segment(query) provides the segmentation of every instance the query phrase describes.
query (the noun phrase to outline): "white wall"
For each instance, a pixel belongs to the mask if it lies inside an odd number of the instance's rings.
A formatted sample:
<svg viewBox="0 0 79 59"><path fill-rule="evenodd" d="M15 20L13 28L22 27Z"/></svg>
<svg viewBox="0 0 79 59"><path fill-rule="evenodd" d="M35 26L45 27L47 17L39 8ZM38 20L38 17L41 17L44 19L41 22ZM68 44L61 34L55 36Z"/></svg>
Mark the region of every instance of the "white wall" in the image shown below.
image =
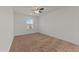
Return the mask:
<svg viewBox="0 0 79 59"><path fill-rule="evenodd" d="M64 40L69 41L76 44L79 44L79 7L67 7L60 9L52 12L44 16L40 17L39 21L39 25L40 29L39 27L40 32L45 33L43 34L48 34L48 35L56 37Z"/></svg>
<svg viewBox="0 0 79 59"><path fill-rule="evenodd" d="M38 22L37 17L33 16L32 17L34 21L34 28L29 30L26 29L26 25L24 21L25 21L24 18L29 16L27 16L27 15L22 13L16 12L14 12L14 31L15 35L20 35L24 34L33 33L38 31Z"/></svg>
<svg viewBox="0 0 79 59"><path fill-rule="evenodd" d="M0 7L0 49L1 53L2 51L6 52L4 51L8 52L12 42L13 38L13 12L12 7Z"/></svg>

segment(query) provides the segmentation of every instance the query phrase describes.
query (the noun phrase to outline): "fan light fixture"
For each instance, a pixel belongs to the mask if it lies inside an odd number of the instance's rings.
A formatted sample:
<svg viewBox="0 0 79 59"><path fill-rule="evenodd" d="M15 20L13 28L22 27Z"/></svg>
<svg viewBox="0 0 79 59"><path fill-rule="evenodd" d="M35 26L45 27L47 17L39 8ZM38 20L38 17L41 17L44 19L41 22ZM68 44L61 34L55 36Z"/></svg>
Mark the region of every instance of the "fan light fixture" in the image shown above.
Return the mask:
<svg viewBox="0 0 79 59"><path fill-rule="evenodd" d="M33 12L37 14L39 13L39 10L35 11Z"/></svg>
<svg viewBox="0 0 79 59"><path fill-rule="evenodd" d="M33 14L37 14L42 13L42 10L43 12L44 8L42 8L38 6L36 7L34 7L32 11Z"/></svg>

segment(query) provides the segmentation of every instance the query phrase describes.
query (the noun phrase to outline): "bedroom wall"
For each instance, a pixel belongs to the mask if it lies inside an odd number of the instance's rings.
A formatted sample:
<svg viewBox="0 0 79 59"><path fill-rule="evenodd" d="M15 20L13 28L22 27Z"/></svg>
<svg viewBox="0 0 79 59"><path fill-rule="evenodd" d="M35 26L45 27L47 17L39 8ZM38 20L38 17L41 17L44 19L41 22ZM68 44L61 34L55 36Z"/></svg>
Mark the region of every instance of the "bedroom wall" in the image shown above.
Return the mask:
<svg viewBox="0 0 79 59"><path fill-rule="evenodd" d="M30 16L33 18L34 22L34 28L29 30L26 29L26 25L24 21L26 20L23 18L28 17L26 14L17 12L14 12L14 34L17 35L21 35L26 34L33 33L38 31L38 22L37 17L33 16Z"/></svg>
<svg viewBox="0 0 79 59"><path fill-rule="evenodd" d="M13 40L13 35L14 37L13 30L14 32L13 28L14 24L13 26L14 22L13 24L13 12L12 7L1 7L0 5L0 52L8 52L10 47Z"/></svg>
<svg viewBox="0 0 79 59"><path fill-rule="evenodd" d="M48 15L45 15L41 17L40 16L39 23L39 31L45 34L59 38L63 40L71 42L75 44L78 44L79 46L79 7L66 7L61 9L60 9L47 14Z"/></svg>

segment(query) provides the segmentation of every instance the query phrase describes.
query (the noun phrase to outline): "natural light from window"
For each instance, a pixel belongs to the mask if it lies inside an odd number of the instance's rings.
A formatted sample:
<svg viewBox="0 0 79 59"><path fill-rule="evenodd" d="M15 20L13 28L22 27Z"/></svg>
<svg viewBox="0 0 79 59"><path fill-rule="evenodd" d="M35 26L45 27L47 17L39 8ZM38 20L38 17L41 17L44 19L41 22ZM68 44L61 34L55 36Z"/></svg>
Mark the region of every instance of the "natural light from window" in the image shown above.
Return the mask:
<svg viewBox="0 0 79 59"><path fill-rule="evenodd" d="M27 17L29 18L26 18L26 24L33 24L33 19L31 17Z"/></svg>
<svg viewBox="0 0 79 59"><path fill-rule="evenodd" d="M29 29L33 29L33 18L31 17L27 17L26 19L25 17L26 28Z"/></svg>

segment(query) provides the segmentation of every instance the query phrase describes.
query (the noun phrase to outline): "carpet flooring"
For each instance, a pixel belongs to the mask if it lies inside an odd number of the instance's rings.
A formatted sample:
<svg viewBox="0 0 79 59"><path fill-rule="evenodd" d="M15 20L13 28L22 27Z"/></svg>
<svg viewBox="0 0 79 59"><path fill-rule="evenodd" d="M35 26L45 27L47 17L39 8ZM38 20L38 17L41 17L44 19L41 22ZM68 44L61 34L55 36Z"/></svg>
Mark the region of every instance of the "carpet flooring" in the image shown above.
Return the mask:
<svg viewBox="0 0 79 59"><path fill-rule="evenodd" d="M79 46L66 41L64 41L60 39L54 38L56 37L51 37L47 35L39 33L32 33L34 34L23 35L15 36L15 37L11 46L10 51L11 52L79 52Z"/></svg>

